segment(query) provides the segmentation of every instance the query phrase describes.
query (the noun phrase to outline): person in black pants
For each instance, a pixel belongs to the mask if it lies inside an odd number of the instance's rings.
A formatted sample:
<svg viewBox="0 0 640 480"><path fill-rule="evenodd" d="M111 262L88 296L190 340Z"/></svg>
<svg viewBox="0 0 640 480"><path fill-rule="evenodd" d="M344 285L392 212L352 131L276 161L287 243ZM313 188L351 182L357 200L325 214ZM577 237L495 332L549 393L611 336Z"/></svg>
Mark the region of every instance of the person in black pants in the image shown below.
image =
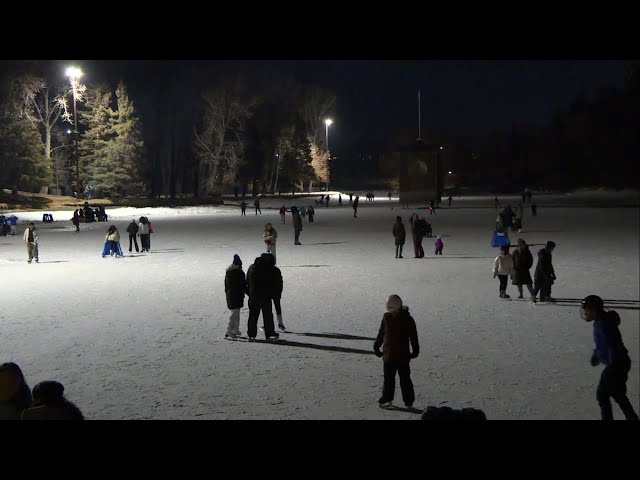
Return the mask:
<svg viewBox="0 0 640 480"><path fill-rule="evenodd" d="M246 216L246 209L247 205L243 200L240 205L241 209L241 216Z"/></svg>
<svg viewBox="0 0 640 480"><path fill-rule="evenodd" d="M282 318L281 299L283 288L283 280L281 270L275 265L275 258L272 254L264 253L260 256L263 258L263 264L265 264L269 273L269 280L268 284L270 288L269 293L269 297L273 302L277 317L278 327L281 330L286 330Z"/></svg>
<svg viewBox="0 0 640 480"><path fill-rule="evenodd" d="M537 216L537 206L534 202L533 204L532 202L531 207L532 216Z"/></svg>
<svg viewBox="0 0 640 480"><path fill-rule="evenodd" d="M139 252L139 247L137 241L137 235L139 228L134 218L128 226L126 230L129 236L129 252L132 252L132 243L135 244L135 248L136 252Z"/></svg>
<svg viewBox="0 0 640 480"><path fill-rule="evenodd" d="M260 202L259 198L256 198L254 201L255 215L259 215L258 214L259 211L261 215Z"/></svg>
<svg viewBox="0 0 640 480"><path fill-rule="evenodd" d="M269 295L270 286L269 285L270 277L268 268L264 263L264 259L258 256L249 268L246 275L247 283L247 289L249 297L248 303L249 307L248 329L248 336L250 341L254 341L257 334L257 324L260 313L262 310L265 336L267 340L276 340L280 337L275 331L273 319L272 304Z"/></svg>
<svg viewBox="0 0 640 480"><path fill-rule="evenodd" d="M403 306L401 298L396 295L390 295L387 301L387 313L384 314L378 334L373 346L374 351L377 356L383 358L383 364L384 382L382 395L378 402L381 408L388 408L392 406L395 388L395 376L397 371L399 376L403 400L406 407L412 408L415 398L414 388L410 376L410 360L416 358L419 354L419 345L415 321L409 313L408 307ZM408 349L411 344L411 351Z"/></svg>
<svg viewBox="0 0 640 480"><path fill-rule="evenodd" d="M615 399L627 420L638 420L638 416L627 396L626 384L631 365L631 361L623 342L619 331L620 317L616 311L605 311L603 301L599 296L589 295L582 300L580 314L581 318L588 322L593 321L593 334L595 346L590 362L593 367L603 363L605 367L601 375L596 396L600 407L602 420L614 420L610 398Z"/></svg>
<svg viewBox="0 0 640 480"><path fill-rule="evenodd" d="M556 302L551 296L551 288L556 278L555 272L552 263L552 253L555 247L555 242L549 241L545 243L545 247L538 252L538 260L534 274L534 290L532 300L534 300L540 291L540 302Z"/></svg>

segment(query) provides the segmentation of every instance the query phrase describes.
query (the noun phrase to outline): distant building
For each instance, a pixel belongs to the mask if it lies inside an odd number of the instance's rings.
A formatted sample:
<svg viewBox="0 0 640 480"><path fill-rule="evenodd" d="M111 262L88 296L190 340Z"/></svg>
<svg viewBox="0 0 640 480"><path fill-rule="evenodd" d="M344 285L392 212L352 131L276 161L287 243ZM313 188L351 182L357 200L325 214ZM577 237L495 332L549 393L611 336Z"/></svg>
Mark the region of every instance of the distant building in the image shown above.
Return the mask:
<svg viewBox="0 0 640 480"><path fill-rule="evenodd" d="M416 142L408 146L395 149L391 152L384 155L384 162L391 165L399 178L400 187L399 198L401 203L425 203L432 200L436 203L441 202L444 186L445 177L442 164L442 150L440 145L434 146L426 145L421 142Z"/></svg>

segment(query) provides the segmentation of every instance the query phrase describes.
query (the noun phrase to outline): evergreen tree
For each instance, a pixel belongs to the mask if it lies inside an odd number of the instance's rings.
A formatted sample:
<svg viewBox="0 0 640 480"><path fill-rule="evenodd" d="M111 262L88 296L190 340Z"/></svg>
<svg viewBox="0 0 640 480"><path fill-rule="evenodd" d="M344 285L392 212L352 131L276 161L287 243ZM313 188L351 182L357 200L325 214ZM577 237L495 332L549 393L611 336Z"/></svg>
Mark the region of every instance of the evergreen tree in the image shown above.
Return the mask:
<svg viewBox="0 0 640 480"><path fill-rule="evenodd" d="M99 86L92 92L88 96L86 105L87 109L79 113L80 127L86 130L81 134L78 146L80 159L80 176L84 186L90 185L106 193L117 191L119 184L114 158L115 114L110 105L111 93L107 87Z"/></svg>
<svg viewBox="0 0 640 480"><path fill-rule="evenodd" d="M120 82L116 90L117 105L116 120L114 126L115 137L113 146L109 149L113 153L114 173L122 190L126 192L145 190L142 175L144 169L143 160L144 156L144 144L142 136L142 128L140 120L135 114L133 104L128 95L124 83Z"/></svg>
<svg viewBox="0 0 640 480"><path fill-rule="evenodd" d="M51 178L51 172L50 165L43 152L43 143L37 128L22 111L17 88L15 82L6 82L4 86L0 107L0 156L0 187L11 188L16 185L20 190L39 191L41 187L49 185Z"/></svg>

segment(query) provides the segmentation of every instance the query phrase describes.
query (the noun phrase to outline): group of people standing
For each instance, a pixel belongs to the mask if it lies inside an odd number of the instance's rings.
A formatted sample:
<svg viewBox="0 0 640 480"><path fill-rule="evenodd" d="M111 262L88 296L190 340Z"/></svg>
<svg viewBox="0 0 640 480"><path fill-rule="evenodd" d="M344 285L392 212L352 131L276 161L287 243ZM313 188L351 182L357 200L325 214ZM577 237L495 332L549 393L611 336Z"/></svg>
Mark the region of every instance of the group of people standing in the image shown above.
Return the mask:
<svg viewBox="0 0 640 480"><path fill-rule="evenodd" d="M552 241L546 242L545 247L538 251L538 260L533 281L529 271L533 264L533 257L524 239L520 238L517 242L517 248L510 254L508 245L500 247L500 254L494 259L493 277L499 279L499 298L511 298L506 292L509 276L511 276L513 284L517 286L519 293L518 298L523 299L523 286L526 286L531 296L531 301L535 303L539 292L541 302L556 302L551 296L551 288L556 278L552 262L552 253L556 244Z"/></svg>
<svg viewBox="0 0 640 480"><path fill-rule="evenodd" d="M225 290L228 308L231 312L225 338L230 339L238 339L242 334L239 327L240 317L240 309L244 307L244 296L248 296L249 315L247 326L247 333L249 341L254 341L257 335L257 324L261 311L263 316L263 328L266 340L279 340L279 335L275 330L272 306L275 306L279 330L285 330L280 301L283 289L283 281L280 269L276 266L274 256L270 253L262 253L248 269L246 275L242 269L242 261L238 255L234 255L232 264L227 268L225 276Z"/></svg>
<svg viewBox="0 0 640 480"><path fill-rule="evenodd" d="M414 250L414 258L424 258L424 250L422 246L423 237L432 238L432 227L426 219L422 218L417 213L413 213L409 219L410 226ZM406 230L401 217L397 216L393 226L392 232L395 240L396 258L403 258L402 252L406 237ZM435 244L435 255L442 255L443 245L441 235L438 235Z"/></svg>
<svg viewBox="0 0 640 480"><path fill-rule="evenodd" d="M141 216L138 223L134 218L127 227L127 231L129 238L129 246L128 250L131 254L134 245L136 252L140 252L137 240L139 234L142 252L150 252L150 236L153 231L152 225L146 216ZM123 253L120 244L120 233L115 225L111 225L108 229L105 238L105 244L103 250L102 257L110 256L113 257L122 257Z"/></svg>

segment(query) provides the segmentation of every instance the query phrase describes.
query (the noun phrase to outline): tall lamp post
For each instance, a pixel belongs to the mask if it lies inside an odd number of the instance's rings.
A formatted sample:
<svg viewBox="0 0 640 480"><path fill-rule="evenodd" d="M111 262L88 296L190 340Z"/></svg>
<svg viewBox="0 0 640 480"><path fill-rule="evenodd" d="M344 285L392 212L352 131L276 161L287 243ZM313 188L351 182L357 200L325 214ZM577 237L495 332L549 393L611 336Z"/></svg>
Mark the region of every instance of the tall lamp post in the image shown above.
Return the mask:
<svg viewBox="0 0 640 480"><path fill-rule="evenodd" d="M332 125L333 121L332 119L328 118L324 120L324 121L326 129L326 146L327 152L329 156L327 167L329 171L329 163L331 157L329 151L330 153L329 146L329 126ZM326 189L327 187L327 192L329 189L329 177L327 183ZM329 172L328 173L328 178L329 176Z"/></svg>
<svg viewBox="0 0 640 480"><path fill-rule="evenodd" d="M82 75L82 71L76 67L68 67L66 70L66 76L70 78L73 95L73 127L74 151L76 167L76 198L81 199L80 184L79 162L78 147L78 139L77 116L77 111L76 107L77 99L77 81Z"/></svg>

